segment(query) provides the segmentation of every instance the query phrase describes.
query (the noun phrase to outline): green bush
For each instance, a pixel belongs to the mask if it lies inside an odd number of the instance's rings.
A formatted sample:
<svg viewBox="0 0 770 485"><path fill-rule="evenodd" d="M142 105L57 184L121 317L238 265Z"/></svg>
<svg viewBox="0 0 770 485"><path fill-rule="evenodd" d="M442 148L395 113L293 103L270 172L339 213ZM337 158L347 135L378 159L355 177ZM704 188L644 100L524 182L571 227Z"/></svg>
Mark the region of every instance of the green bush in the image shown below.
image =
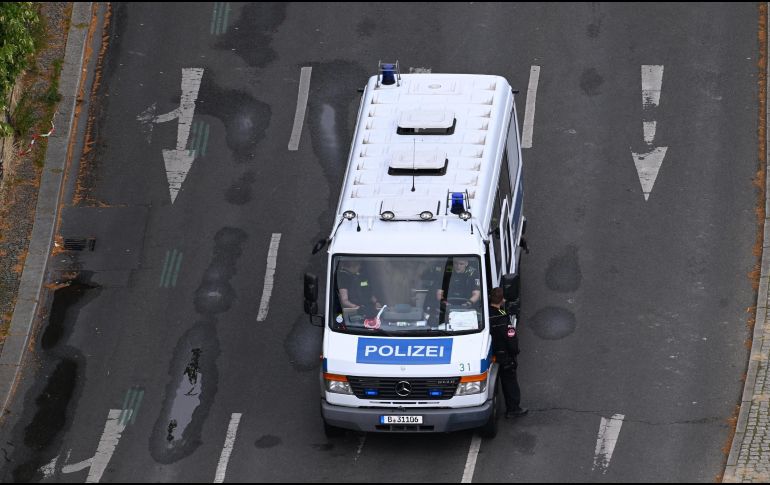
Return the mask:
<svg viewBox="0 0 770 485"><path fill-rule="evenodd" d="M26 137L31 131L37 120L34 110L33 102L27 94L23 94L19 100L15 108L11 119L17 135L21 137Z"/></svg>
<svg viewBox="0 0 770 485"><path fill-rule="evenodd" d="M58 92L59 86L59 82L62 66L62 60L58 59L53 61L54 72L51 78L51 83L42 97L43 102L50 107L54 106L60 102L62 98L61 94Z"/></svg>
<svg viewBox="0 0 770 485"><path fill-rule="evenodd" d="M35 40L32 33L37 31L37 27L40 21L34 2L1 2L0 7L0 110L7 111L7 98L16 81L17 76L26 68L30 55L35 51ZM0 136L10 136L14 130L6 123L0 121Z"/></svg>

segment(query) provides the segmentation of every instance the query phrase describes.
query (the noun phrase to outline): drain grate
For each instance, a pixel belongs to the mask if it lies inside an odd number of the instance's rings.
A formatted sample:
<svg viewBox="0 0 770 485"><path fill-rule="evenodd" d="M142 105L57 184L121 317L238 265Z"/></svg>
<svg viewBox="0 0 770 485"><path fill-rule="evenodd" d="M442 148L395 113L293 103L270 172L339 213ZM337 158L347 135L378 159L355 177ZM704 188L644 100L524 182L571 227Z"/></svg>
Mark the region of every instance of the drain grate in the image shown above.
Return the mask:
<svg viewBox="0 0 770 485"><path fill-rule="evenodd" d="M94 251L95 249L96 238L64 238L64 249L68 251L83 251L87 249L89 251Z"/></svg>

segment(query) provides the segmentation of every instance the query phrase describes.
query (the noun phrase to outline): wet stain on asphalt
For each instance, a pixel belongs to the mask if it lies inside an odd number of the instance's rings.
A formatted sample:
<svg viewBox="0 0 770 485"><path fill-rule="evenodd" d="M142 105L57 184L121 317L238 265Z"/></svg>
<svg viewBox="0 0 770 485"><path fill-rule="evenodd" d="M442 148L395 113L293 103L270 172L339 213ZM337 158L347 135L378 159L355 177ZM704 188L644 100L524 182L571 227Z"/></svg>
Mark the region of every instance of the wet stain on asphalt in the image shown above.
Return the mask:
<svg viewBox="0 0 770 485"><path fill-rule="evenodd" d="M547 307L538 311L531 319L529 325L537 336L543 339L550 340L557 340L567 337L575 331L577 322L575 316L571 311L558 307Z"/></svg>
<svg viewBox="0 0 770 485"><path fill-rule="evenodd" d="M549 289L560 292L574 292L580 288L582 277L578 256L578 249L575 245L570 245L565 248L564 253L551 259L546 272L546 283Z"/></svg>
<svg viewBox="0 0 770 485"><path fill-rule="evenodd" d="M198 322L181 337L174 349L169 371L170 379L166 388L162 409L154 427L150 442L150 453L157 462L167 464L175 462L193 453L202 442L202 429L217 392L218 374L216 362L220 352L215 315L228 311L237 296L229 281L236 272L238 260L242 254L242 247L248 238L247 233L239 228L224 227L215 234L211 261L204 273L194 298L195 310L206 318Z"/></svg>
<svg viewBox="0 0 770 485"><path fill-rule="evenodd" d="M64 358L59 361L47 381L44 388L34 402L37 409L31 423L24 428L24 444L27 450L18 450L21 456L14 455L13 461L22 463L13 469L12 474L13 482L23 482L38 481L43 478L40 467L51 460L58 451L55 442L56 438L65 428L67 421L67 411L74 396L78 380L79 366L76 359Z"/></svg>
<svg viewBox="0 0 770 485"><path fill-rule="evenodd" d="M306 129L310 130L313 150L317 160L321 161L323 169L330 186L339 187L343 179L357 114L357 109L360 104L361 94L356 91L365 86L370 74L357 64L341 60L322 63L312 62L306 64L313 68L313 90L309 102ZM337 194L333 194L333 204L337 202Z"/></svg>
<svg viewBox="0 0 770 485"><path fill-rule="evenodd" d="M601 94L600 89L599 89L603 83L604 79L595 68L588 68L582 74L580 80L580 88L587 96L595 96Z"/></svg>
<svg viewBox="0 0 770 485"><path fill-rule="evenodd" d="M62 428L65 422L67 405L71 398L77 379L78 364L72 359L63 359L58 365L49 379L46 387L43 392L35 401L38 410L31 424L26 427L25 432L24 444L35 450L39 450L49 443L52 435Z"/></svg>
<svg viewBox="0 0 770 485"><path fill-rule="evenodd" d="M333 223L335 209L347 164L350 146L362 95L356 91L364 87L371 73L358 64L343 60L335 60L321 63L315 62L302 63L313 68L313 89L309 102L305 129L309 130L314 158L320 162L326 186L331 188L325 207L321 202L313 209L318 210L319 232L309 240L308 256L315 241L328 237ZM284 348L294 369L301 373L319 369L322 338L322 329L311 325L303 313L294 323L291 331L284 341ZM305 271L317 274L324 274L325 258L317 257L309 258Z"/></svg>
<svg viewBox="0 0 770 485"><path fill-rule="evenodd" d="M236 205L243 205L252 200L252 186L256 180L254 173L249 171L241 175L236 182L231 185L227 190L225 194L225 198L228 203Z"/></svg>
<svg viewBox="0 0 770 485"><path fill-rule="evenodd" d="M202 351L200 348L195 348L191 350L191 359L185 369L184 373L187 377L190 384L194 388L198 382L198 377L200 369L200 358ZM187 393L189 395L191 391Z"/></svg>
<svg viewBox="0 0 770 485"><path fill-rule="evenodd" d="M311 145L316 159L320 161L326 184L332 190L327 201L327 205L319 214L320 232L313 236L311 246L316 241L328 236L345 171L361 95L357 90L364 87L371 73L365 70L358 64L343 60L337 60L322 63L312 62L301 64L313 67L313 90L309 102L305 129L309 130L312 141ZM320 274L324 272L320 269L312 268L307 269Z"/></svg>
<svg viewBox="0 0 770 485"><path fill-rule="evenodd" d="M183 435L185 430L192 420L193 413L200 403L200 399L203 380L203 373L200 369L200 359L202 351L199 347L191 350L191 360L187 365L183 373L187 378L187 382L182 381L176 391L170 414L171 417L168 424L166 440L170 443Z"/></svg>
<svg viewBox="0 0 770 485"><path fill-rule="evenodd" d="M249 236L241 229L227 227L218 231L214 238L215 243L212 260L205 272L201 283L195 292L194 303L196 311L202 315L211 316L228 311L236 297L235 291L229 281L237 271L237 261L242 253L242 246Z"/></svg>
<svg viewBox="0 0 770 485"><path fill-rule="evenodd" d="M218 339L215 328L215 321L201 321L183 335L174 349L169 372L169 378L161 411L150 438L150 453L157 462L165 464L173 463L193 453L202 442L202 429L216 395L218 378L216 362L220 352Z"/></svg>
<svg viewBox="0 0 770 485"><path fill-rule="evenodd" d="M90 283L93 273L82 271L57 281L49 317L40 339L38 380L34 382L24 398L23 414L16 424L11 436L22 436L21 443L7 443L10 449L2 448L9 466L4 468L2 482L24 482L43 480L40 468L53 460L60 452L61 438L68 428L71 410L76 407L82 387L81 379L85 372L85 359L75 348L65 345L78 320L79 311L101 293L101 288Z"/></svg>
<svg viewBox="0 0 770 485"><path fill-rule="evenodd" d="M273 435L264 435L258 439L255 443L255 447L262 449L274 447L280 445L283 441L278 437Z"/></svg>
<svg viewBox="0 0 770 485"><path fill-rule="evenodd" d="M271 110L269 105L253 98L247 92L219 88L211 72L207 70L202 79L198 99L196 103L196 114L212 116L219 119L225 126L226 134L226 143L233 153L235 162L242 163L254 160L256 156L256 146L263 139L271 117Z"/></svg>
<svg viewBox="0 0 770 485"><path fill-rule="evenodd" d="M77 279L61 282L58 289L54 291L54 295L47 324L41 338L41 346L43 350L48 350L56 346L66 334L72 330L65 324L76 322L79 309L97 296L101 291L98 286L88 283L91 277L91 273L81 272Z"/></svg>
<svg viewBox="0 0 770 485"><path fill-rule="evenodd" d="M298 371L304 372L316 370L320 367L320 361L319 357L321 353L322 347L323 330L310 324L307 315L302 314L295 322L290 333L289 333L284 341L284 348L289 358L290 364Z"/></svg>
<svg viewBox="0 0 770 485"><path fill-rule="evenodd" d="M287 5L282 3L274 3L254 2L244 6L237 21L232 24L228 32L216 46L216 48L233 52L242 58L248 65L256 67L263 67L278 58L275 50L271 48L272 36L285 20Z"/></svg>

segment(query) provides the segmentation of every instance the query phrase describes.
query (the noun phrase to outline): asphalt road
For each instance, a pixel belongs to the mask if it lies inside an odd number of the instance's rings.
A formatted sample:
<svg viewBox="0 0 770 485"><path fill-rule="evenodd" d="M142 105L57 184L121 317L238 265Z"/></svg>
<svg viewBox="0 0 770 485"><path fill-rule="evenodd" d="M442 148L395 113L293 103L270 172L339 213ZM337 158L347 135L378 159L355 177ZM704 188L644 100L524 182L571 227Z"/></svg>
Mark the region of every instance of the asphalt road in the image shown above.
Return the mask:
<svg viewBox="0 0 770 485"><path fill-rule="evenodd" d="M503 423L497 439L482 442L473 481L711 481L721 473L747 359L748 312L756 297L749 278L754 262L757 150L757 7L753 4L565 4L134 4L112 4L107 51L93 105L93 140L77 202L64 212L65 237L96 237L95 251L65 252L56 262L58 272L78 272L79 283L59 292L37 341L35 357L0 436L4 445L3 481L214 481L233 414L241 414L226 473L226 481L461 481L474 433L428 436L356 435L327 440L319 419L318 376L321 330L308 324L301 305L301 273L324 273L325 258L309 254L314 241L329 234L352 136L361 88L381 60L399 60L403 69L504 75L520 93L517 104L523 120L531 67L540 66L532 148L524 149L525 205L530 253L524 257L520 379L528 417ZM180 120L156 118L181 107L183 69L203 68L186 148L196 148L196 158L172 204L162 151L177 148ZM652 146L668 148L648 201L644 197L632 156ZM289 151L301 67L312 67L307 115L298 151ZM267 318L258 322L270 242L281 234L274 285ZM665 66L658 107L642 104L641 66ZM599 454L597 439L612 416L622 423L613 452ZM642 121L657 121L653 144L645 143Z"/></svg>

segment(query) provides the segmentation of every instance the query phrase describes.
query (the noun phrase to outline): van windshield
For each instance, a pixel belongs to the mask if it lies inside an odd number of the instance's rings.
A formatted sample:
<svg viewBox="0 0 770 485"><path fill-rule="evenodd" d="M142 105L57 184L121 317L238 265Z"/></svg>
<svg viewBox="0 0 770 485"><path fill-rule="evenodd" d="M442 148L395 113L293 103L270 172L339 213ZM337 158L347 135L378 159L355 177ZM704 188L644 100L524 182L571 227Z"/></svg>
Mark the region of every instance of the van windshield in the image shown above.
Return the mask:
<svg viewBox="0 0 770 485"><path fill-rule="evenodd" d="M331 294L332 302L329 325L331 329L338 332L371 335L406 335L410 336L467 333L477 332L483 328L483 282L479 256L379 256L341 255L334 257Z"/></svg>

